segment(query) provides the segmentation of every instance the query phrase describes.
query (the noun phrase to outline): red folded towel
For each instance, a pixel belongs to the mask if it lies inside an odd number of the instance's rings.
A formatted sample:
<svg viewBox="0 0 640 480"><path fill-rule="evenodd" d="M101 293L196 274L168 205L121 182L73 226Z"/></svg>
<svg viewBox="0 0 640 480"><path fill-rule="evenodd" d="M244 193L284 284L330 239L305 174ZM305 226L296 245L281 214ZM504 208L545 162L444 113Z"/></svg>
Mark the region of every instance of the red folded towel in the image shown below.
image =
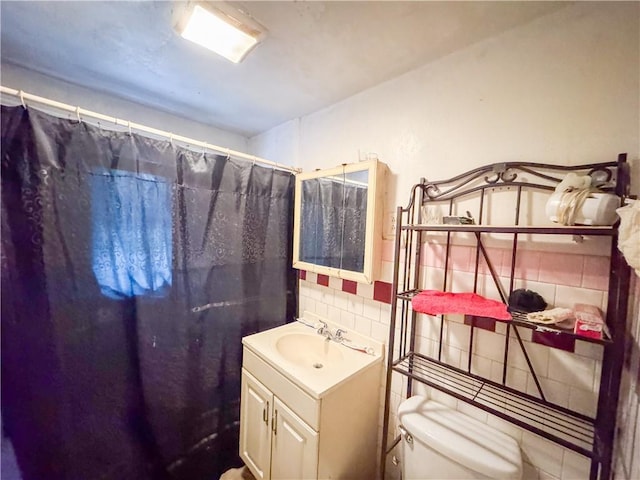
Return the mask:
<svg viewBox="0 0 640 480"><path fill-rule="evenodd" d="M483 297L477 294L468 292L464 293L445 292L434 290L425 290L416 295L412 300L412 307L414 311L425 313L430 315L447 314L462 314L488 317L500 320L511 320L512 318L507 310L507 306L503 303Z"/></svg>

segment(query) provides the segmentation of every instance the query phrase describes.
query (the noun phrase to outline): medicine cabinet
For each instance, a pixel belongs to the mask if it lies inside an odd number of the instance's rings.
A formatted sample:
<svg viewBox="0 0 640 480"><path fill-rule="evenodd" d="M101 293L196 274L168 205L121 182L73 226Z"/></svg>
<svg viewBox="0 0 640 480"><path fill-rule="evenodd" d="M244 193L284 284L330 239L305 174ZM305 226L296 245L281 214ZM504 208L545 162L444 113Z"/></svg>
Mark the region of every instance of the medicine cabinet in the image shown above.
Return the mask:
<svg viewBox="0 0 640 480"><path fill-rule="evenodd" d="M372 283L377 274L376 270L382 239L383 196L387 167L376 159L363 162L346 164L330 169L298 174L296 178L294 224L294 238L293 267L299 269L363 283Z"/></svg>

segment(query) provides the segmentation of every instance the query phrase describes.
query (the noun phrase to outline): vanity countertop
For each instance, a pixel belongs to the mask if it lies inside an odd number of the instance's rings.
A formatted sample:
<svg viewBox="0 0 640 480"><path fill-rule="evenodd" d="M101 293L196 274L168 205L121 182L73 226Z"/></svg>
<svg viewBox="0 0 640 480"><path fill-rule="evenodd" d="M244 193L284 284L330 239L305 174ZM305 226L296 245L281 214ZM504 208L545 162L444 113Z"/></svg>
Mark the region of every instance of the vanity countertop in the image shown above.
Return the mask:
<svg viewBox="0 0 640 480"><path fill-rule="evenodd" d="M319 399L355 375L383 361L383 344L367 337L350 331L343 335L351 341L346 343L354 347L368 347L373 354L355 350L333 340L328 340L319 334L316 329L298 321L242 338L243 345L261 358L283 375L297 385L314 398ZM327 322L332 333L341 326Z"/></svg>

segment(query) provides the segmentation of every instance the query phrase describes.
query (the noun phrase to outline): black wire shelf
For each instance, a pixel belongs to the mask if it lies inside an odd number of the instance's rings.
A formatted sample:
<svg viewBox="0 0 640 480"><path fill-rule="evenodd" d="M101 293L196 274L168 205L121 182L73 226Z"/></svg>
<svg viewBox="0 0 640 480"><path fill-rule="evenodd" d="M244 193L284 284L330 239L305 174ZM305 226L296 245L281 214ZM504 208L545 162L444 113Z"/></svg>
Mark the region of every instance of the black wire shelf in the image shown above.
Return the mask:
<svg viewBox="0 0 640 480"><path fill-rule="evenodd" d="M414 225L404 225L400 228L405 231L458 232L500 233L515 234L542 234L600 236L611 236L618 230L613 226L590 226L574 225L570 226L558 225L534 226L506 225L502 226L494 225L486 225L466 224L462 225L440 224L416 224Z"/></svg>
<svg viewBox="0 0 640 480"><path fill-rule="evenodd" d="M545 325L529 321L528 322L526 313L516 312L509 312L512 317L512 321L496 320L494 321L513 325L545 333L566 336L582 341L603 345L611 344L612 340L609 332L607 328L604 329L602 338L595 338L577 334L570 330L557 327L553 325ZM410 301L423 290L420 289L414 289L398 293L395 297L401 300Z"/></svg>
<svg viewBox="0 0 640 480"><path fill-rule="evenodd" d="M510 312L512 319L511 324L535 330L540 332L568 336L586 342L604 345L610 344L613 342L607 328L602 332L604 337L600 339L586 336L574 333L572 330L568 330L556 327L552 325L541 325L527 320L526 313L514 312Z"/></svg>
<svg viewBox="0 0 640 480"><path fill-rule="evenodd" d="M393 363L392 369L413 379L443 392L550 440L590 458L596 458L594 419L580 414L503 385L487 380L418 353L411 352Z"/></svg>
<svg viewBox="0 0 640 480"><path fill-rule="evenodd" d="M629 284L629 269L615 246L618 226L565 226L557 224L522 225L521 206L529 191L552 194L566 172L585 174L604 182L606 189L624 200L630 177L625 154L619 154L616 162L569 166L516 162L495 163L477 168L445 180L433 181L422 178L411 190L407 207L397 207L392 307L390 321L390 334L381 459L381 477L385 476L387 456L390 451L388 441L392 378L398 373L409 379L403 389L406 396L413 394L414 382L418 382L468 404L590 459L589 480L612 479L613 450L620 377L624 360L624 336ZM484 244L484 237L510 238L511 270L508 276L509 292L513 290L520 241L530 241L526 236L556 235L561 236L609 239L610 259L606 320L602 338L593 338L558 326L531 322L524 313L510 312L511 319L502 322L506 327L501 380L484 378L473 372L473 349L478 340L474 335L475 327L496 330L488 318L469 315L463 320L470 328L466 365L458 369L439 360L440 353L433 357L414 352L419 321L409 302L428 285L423 275L422 246L427 237L440 237L445 249L442 289L446 291L455 270L451 266L451 249L459 235L475 237L475 257L474 282L480 274L480 262L484 261L504 304L508 293L500 273L494 267ZM531 330L531 342L574 352L575 341L603 345L596 418L551 402L546 398L521 334L521 327ZM508 201L513 201L514 210L511 225L425 224L430 212L423 212L422 207L433 205L449 215L474 207L466 216L478 219L490 218L493 196L495 188L512 191ZM537 390L536 394L524 393L510 387L506 381L512 337L521 351ZM444 336L446 315L435 315L440 318L439 339L433 339L440 351L447 340Z"/></svg>

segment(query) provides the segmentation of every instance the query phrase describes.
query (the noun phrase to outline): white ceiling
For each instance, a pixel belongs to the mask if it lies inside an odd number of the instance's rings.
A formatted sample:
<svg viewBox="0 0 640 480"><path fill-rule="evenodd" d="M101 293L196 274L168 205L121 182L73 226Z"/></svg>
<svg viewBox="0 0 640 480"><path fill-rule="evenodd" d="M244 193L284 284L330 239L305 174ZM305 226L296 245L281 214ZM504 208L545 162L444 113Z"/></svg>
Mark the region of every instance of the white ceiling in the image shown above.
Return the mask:
<svg viewBox="0 0 640 480"><path fill-rule="evenodd" d="M495 35L566 5L560 2L419 2L265 1L229 2L248 12L269 30L268 37L241 63L236 65L180 37L172 28L185 6L184 2L154 1L13 1L1 0L1 60L83 86L102 91L155 108L248 136L262 132L291 119L311 113L475 42Z"/></svg>

